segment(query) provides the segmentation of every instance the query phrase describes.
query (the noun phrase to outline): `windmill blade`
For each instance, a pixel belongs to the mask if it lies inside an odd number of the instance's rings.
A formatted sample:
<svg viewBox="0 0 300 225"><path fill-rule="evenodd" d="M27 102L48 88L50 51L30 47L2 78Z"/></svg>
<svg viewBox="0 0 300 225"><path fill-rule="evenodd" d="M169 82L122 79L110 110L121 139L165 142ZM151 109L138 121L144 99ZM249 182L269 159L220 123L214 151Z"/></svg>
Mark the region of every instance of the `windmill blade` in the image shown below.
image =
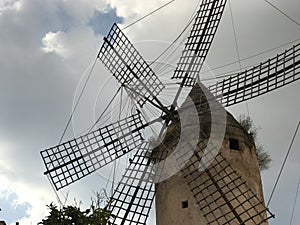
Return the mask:
<svg viewBox="0 0 300 225"><path fill-rule="evenodd" d="M218 82L215 84L210 86L209 89L224 106L229 106L251 99L279 88L300 79L300 43L276 56L258 65Z"/></svg>
<svg viewBox="0 0 300 225"><path fill-rule="evenodd" d="M220 153L212 161L208 159L213 158L209 155L214 151L214 146L210 146L211 150L204 154L203 149L205 149L205 138L199 145L198 151L194 155L186 167L182 171L185 179L194 197L198 209L207 221L207 224L215 225L236 224L252 225L253 224L267 224L267 220L273 216L264 205L263 200L257 197L233 168L227 161L224 156ZM209 163L206 165L201 164L202 160ZM209 160L206 160L202 158L206 158Z"/></svg>
<svg viewBox="0 0 300 225"><path fill-rule="evenodd" d="M159 144L156 148L152 150L150 145L145 144L140 148L138 152L134 157L118 185L114 193L110 199L110 203L107 208L112 212L112 219L111 224L116 225L145 225L155 196L155 186L161 184L153 184L163 178L160 176L164 173L165 165L160 163L170 154L169 148L176 148L177 142L170 141L171 138L172 140L180 135L180 128L177 123L173 123L174 126L167 128L173 130L168 132L167 136L165 136L163 142ZM183 154L179 154L175 157L185 157ZM183 161L178 158L179 160L174 162L175 164Z"/></svg>
<svg viewBox="0 0 300 225"><path fill-rule="evenodd" d="M51 179L57 190L58 190L80 179L120 157L139 146L142 142L142 137L140 131L151 124L158 121L158 119L148 123L143 123L140 116L140 112L129 117L96 130L74 139L40 152L47 170L44 174L49 174Z"/></svg>
<svg viewBox="0 0 300 225"><path fill-rule="evenodd" d="M123 33L119 27L115 23L111 29L107 37L106 37L98 55L98 57L117 80L119 83L125 87L129 95L142 107L147 100L154 100L158 102L157 97L161 91L165 87L162 83L158 78L150 67L135 48L129 40Z"/></svg>
<svg viewBox="0 0 300 225"><path fill-rule="evenodd" d="M186 44L176 68L172 79L182 79L181 86L193 86L198 75L209 50L217 29L223 13L225 6L227 0L203 0L200 6L200 8L197 12L196 17Z"/></svg>
<svg viewBox="0 0 300 225"><path fill-rule="evenodd" d="M155 170L153 166L154 160L151 156L152 156L151 151L152 150L149 145L144 143L139 150L130 163L130 164L118 185L115 191L110 200L110 205L109 203L108 208L112 213L113 217L112 218L111 224L116 225L145 225L154 199L155 193L154 184L151 178L155 176Z"/></svg>

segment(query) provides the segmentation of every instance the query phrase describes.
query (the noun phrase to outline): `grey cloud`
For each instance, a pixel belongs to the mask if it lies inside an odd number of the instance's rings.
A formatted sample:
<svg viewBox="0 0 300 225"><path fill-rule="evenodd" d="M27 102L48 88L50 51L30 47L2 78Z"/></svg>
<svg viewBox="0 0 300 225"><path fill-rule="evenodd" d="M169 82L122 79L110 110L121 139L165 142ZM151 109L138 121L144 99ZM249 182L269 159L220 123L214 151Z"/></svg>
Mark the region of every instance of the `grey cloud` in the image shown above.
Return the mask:
<svg viewBox="0 0 300 225"><path fill-rule="evenodd" d="M51 53L46 54L41 51L41 40L45 33L53 29L60 29L59 24L55 17L55 10L47 9L48 5L43 2L37 1L24 1L23 7L20 11L12 10L4 11L0 16L0 27L1 31L0 40L0 75L1 79L0 86L0 131L1 139L5 139L8 143L13 143L14 148L7 152L7 157L4 161L13 168L13 174L18 174L18 179L22 180L31 184L41 182L43 169L41 160L39 154L40 150L58 141L59 135L63 130L71 109L73 97L77 82L76 71L58 55ZM15 177L8 176L11 180Z"/></svg>
<svg viewBox="0 0 300 225"><path fill-rule="evenodd" d="M0 86L0 137L15 146L4 155L8 156L4 161L8 164L10 169L3 171L9 179L26 183L30 185L37 185L41 188L48 188L49 184L43 175L44 167L39 152L44 149L57 143L64 129L70 114L77 83L84 69L82 64L74 63L77 59L80 63L87 64L91 61L83 62L83 57L86 61L91 56L81 56L82 51L78 50L73 58L67 60L61 56L54 53L46 53L41 50L42 44L41 40L48 31L64 30L68 32L73 27L78 25L76 20L71 16L70 11L66 12L65 5L59 5L58 1L47 1L43 2L32 0L34 1L24 1L23 7L20 11L14 10L6 10L0 16L0 27L1 31L0 40ZM94 45L97 52L100 43L91 43L91 49ZM76 41L81 42L80 38L84 39L86 36L77 37ZM72 136L72 129L69 130L66 136ZM98 75L97 83L101 82L101 76ZM94 35L91 31L88 35ZM77 35L72 33L68 35Z"/></svg>

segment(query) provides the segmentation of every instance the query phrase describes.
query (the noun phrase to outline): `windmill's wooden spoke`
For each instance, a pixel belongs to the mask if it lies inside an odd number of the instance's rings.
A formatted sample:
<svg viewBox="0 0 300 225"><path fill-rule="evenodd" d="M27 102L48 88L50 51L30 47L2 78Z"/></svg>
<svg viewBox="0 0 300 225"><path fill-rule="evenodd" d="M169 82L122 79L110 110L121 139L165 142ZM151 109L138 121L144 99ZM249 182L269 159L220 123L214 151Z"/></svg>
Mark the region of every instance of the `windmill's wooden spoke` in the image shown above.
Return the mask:
<svg viewBox="0 0 300 225"><path fill-rule="evenodd" d="M164 86L147 63L145 61L128 39L122 32L116 24L114 24L106 38L104 38L104 42L100 50L98 57L118 81L122 85L129 88L127 90L130 96L132 96L138 103L141 107L148 100L146 99L154 100L162 106L157 97L161 91L164 87ZM139 95L131 91L134 90L139 93Z"/></svg>
<svg viewBox="0 0 300 225"><path fill-rule="evenodd" d="M153 164L155 160L151 158L151 149L148 144L144 144L137 153L132 160L115 191L111 198L110 203L108 207L112 212L114 216L112 224L117 225L121 225L125 224L132 225L144 225L149 215L149 212L155 195L154 184L151 179L155 174Z"/></svg>
<svg viewBox="0 0 300 225"><path fill-rule="evenodd" d="M205 170L199 170L199 166L207 166L205 165L200 165L201 160L204 156L210 158L209 151L205 156L202 149L205 149L205 139L199 145L198 150L190 160L187 166L182 171L185 179L193 195L199 210L206 219L208 224L214 225L237 224L267 224L267 220L273 216L264 205L263 200L258 198L247 185L222 155L220 152Z"/></svg>
<svg viewBox="0 0 300 225"><path fill-rule="evenodd" d="M91 132L85 135L66 142L57 146L41 151L42 157L47 170L44 174L49 174L51 179L57 190L66 186L76 181L102 167L139 146L142 142L142 137L140 131L151 124L163 120L159 118L148 123L143 123L138 112L137 114L131 116L115 123L106 126Z"/></svg>
<svg viewBox="0 0 300 225"><path fill-rule="evenodd" d="M299 43L286 51L260 64L223 80L209 87L209 91L216 96L217 100L225 106L233 105L261 95L269 92L300 79L300 43Z"/></svg>
<svg viewBox="0 0 300 225"><path fill-rule="evenodd" d="M226 4L226 0L203 0L198 11L192 28L181 57L177 65L177 67L173 76L172 79L181 79L181 86L193 86L198 75L209 50L217 29L223 13Z"/></svg>

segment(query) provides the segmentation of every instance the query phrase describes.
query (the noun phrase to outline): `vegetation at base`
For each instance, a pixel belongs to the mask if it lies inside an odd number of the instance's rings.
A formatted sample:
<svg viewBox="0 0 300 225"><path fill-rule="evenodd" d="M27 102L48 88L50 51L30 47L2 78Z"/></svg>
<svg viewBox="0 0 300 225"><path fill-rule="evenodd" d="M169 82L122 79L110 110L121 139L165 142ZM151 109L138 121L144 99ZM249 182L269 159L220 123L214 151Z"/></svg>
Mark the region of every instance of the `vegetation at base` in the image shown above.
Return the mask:
<svg viewBox="0 0 300 225"><path fill-rule="evenodd" d="M272 160L269 154L264 148L261 144L258 143L257 136L257 128L254 124L253 120L248 116L242 115L240 115L239 120L239 122L244 129L250 134L251 134L255 142L256 146L258 161L260 170L262 171L268 169L270 167Z"/></svg>
<svg viewBox="0 0 300 225"><path fill-rule="evenodd" d="M47 206L49 210L49 215L38 224L49 225L111 225L109 219L113 217L110 211L105 208L106 207L101 207L101 203L103 203L103 196L97 192L96 195L96 200L92 199L91 206L87 209L81 210L79 206L69 206L59 207L52 203ZM107 198L105 203L108 203Z"/></svg>

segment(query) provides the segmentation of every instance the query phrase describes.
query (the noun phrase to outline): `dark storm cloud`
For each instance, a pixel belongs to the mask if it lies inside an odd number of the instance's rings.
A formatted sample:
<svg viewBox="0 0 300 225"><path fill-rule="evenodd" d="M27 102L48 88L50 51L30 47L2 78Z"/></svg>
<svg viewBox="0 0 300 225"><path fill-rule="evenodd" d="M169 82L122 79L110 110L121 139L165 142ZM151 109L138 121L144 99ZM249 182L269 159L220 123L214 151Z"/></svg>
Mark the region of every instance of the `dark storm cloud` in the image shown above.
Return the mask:
<svg viewBox="0 0 300 225"><path fill-rule="evenodd" d="M0 72L1 80L0 85L1 91L0 100L1 106L0 113L1 129L1 135L8 136L12 139L29 139L35 136L48 136L52 126L57 127L65 118L61 115L66 115L70 110L78 77L81 72L76 71L64 58L54 53L45 53L41 50L43 37L50 31L54 31L67 30L79 24L79 19L72 15L67 5L59 1L53 1L53 5L48 1L43 2L35 1L23 1L22 10L8 10L3 12L0 17L0 27L1 31L0 40ZM96 17L101 17L101 13L97 10ZM49 123L49 120L58 122Z"/></svg>
<svg viewBox="0 0 300 225"><path fill-rule="evenodd" d="M0 14L0 80L0 158L2 163L0 167L0 175L4 176L13 182L20 182L41 189L50 189L50 185L43 173L45 169L39 152L44 149L57 144L65 127L71 111L77 84L83 72L100 46L91 28L83 29L84 24L91 15L101 17L99 10L94 15L93 10L86 12L79 7L72 7L60 1L23 1L22 9L18 10L13 9L5 10ZM55 52L44 52L42 40L48 32L60 32L67 37L64 47L69 47L73 52L66 57ZM7 149L1 147L1 141L8 143L11 147ZM72 137L73 133L71 126L66 136ZM95 85L102 80L98 73L98 81ZM110 12L114 18L115 11ZM80 63L74 63L77 59Z"/></svg>
<svg viewBox="0 0 300 225"><path fill-rule="evenodd" d="M4 160L10 167L10 174L9 178L16 178L25 182L34 183L40 183L43 178L42 174L43 170L42 161L38 152L50 145L56 144L63 130L71 109L78 78L81 72L72 67L63 57L54 53L46 53L42 51L42 38L50 31L62 30L67 28L71 29L71 25L76 26L69 13L65 12L66 5L59 5L59 1L53 1L53 5L48 1L43 2L35 1L24 1L20 10L9 9L2 12L0 16L0 75L1 79L0 86L0 139L13 144L13 147L5 155L8 157Z"/></svg>

